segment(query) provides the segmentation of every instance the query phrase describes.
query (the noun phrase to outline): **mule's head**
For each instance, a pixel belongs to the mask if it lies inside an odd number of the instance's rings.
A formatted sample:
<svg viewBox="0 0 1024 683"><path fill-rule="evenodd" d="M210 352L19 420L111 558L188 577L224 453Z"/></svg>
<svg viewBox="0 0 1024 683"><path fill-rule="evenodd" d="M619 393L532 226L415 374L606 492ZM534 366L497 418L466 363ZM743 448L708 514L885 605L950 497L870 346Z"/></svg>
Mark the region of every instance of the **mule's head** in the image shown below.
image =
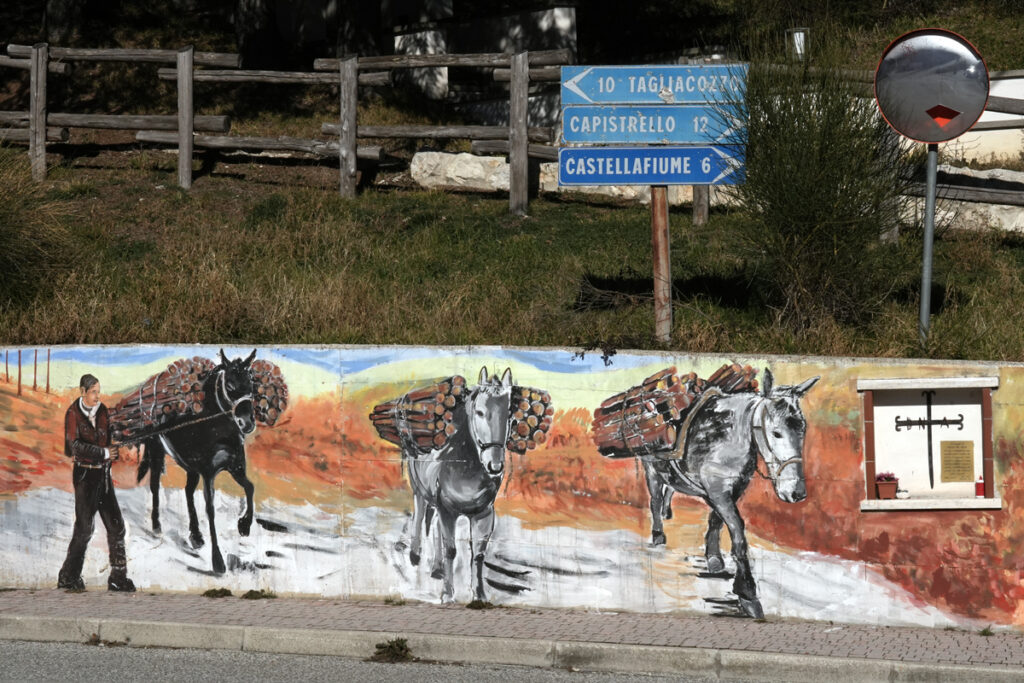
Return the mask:
<svg viewBox="0 0 1024 683"><path fill-rule="evenodd" d="M775 386L771 372L766 368L763 377L763 399L755 409L753 417L753 430L756 444L766 465L777 496L785 502L793 503L803 501L807 496L803 462L803 448L806 431L806 422L799 404L800 399L818 381L819 377L813 377L796 386Z"/></svg>
<svg viewBox="0 0 1024 683"><path fill-rule="evenodd" d="M250 366L256 354L256 349L246 358L229 360L221 349L220 353L221 365L215 369L216 377L215 395L220 410L232 413L233 420L243 434L248 434L255 430L256 425L253 398L254 389Z"/></svg>
<svg viewBox="0 0 1024 683"><path fill-rule="evenodd" d="M489 475L496 477L503 475L505 460L505 450L510 425L512 379L511 370L507 369L500 379L495 375L488 377L487 367L481 369L478 385L470 393L466 403L469 433L477 450L480 461Z"/></svg>

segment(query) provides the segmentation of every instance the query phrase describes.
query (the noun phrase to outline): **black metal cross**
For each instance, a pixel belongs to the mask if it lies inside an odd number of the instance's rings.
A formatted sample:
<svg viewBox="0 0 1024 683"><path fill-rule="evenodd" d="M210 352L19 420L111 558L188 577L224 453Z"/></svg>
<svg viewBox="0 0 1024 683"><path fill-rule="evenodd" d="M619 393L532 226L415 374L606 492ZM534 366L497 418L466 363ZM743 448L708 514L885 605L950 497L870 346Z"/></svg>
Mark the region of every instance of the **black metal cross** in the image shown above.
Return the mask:
<svg viewBox="0 0 1024 683"><path fill-rule="evenodd" d="M916 427L927 430L928 466L930 488L934 489L932 426L949 427L957 426L961 432L964 428L964 417L961 413L957 419L945 418L932 419L932 398L935 394L935 390L927 390L922 392L926 400L926 417L922 419L900 418L898 415L895 419L895 426L897 433L903 428L909 429Z"/></svg>

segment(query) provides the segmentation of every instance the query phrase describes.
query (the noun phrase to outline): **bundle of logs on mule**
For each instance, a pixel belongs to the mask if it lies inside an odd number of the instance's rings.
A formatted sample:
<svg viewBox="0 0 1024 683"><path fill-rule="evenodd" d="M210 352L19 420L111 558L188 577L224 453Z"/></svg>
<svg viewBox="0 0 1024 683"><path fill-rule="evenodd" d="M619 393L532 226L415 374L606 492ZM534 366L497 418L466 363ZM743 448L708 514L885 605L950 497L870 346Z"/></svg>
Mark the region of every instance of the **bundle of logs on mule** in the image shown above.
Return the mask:
<svg viewBox="0 0 1024 683"><path fill-rule="evenodd" d="M250 367L254 391L254 408L256 421L267 426L274 426L286 409L288 404L288 389L281 372L280 368L273 363L263 360L255 360Z"/></svg>
<svg viewBox="0 0 1024 683"><path fill-rule="evenodd" d="M130 441L152 432L174 417L201 414L204 409L205 394L202 384L208 374L216 365L211 360L197 356L191 359L179 359L170 364L166 370L149 378L137 389L123 398L110 412L111 438L116 442Z"/></svg>
<svg viewBox="0 0 1024 683"><path fill-rule="evenodd" d="M595 412L592 422L592 437L600 453L610 459L668 453L677 445L678 431L690 408L709 387L718 387L724 394L757 390L756 369L736 364L722 366L705 381L692 372L681 377L676 374L676 367L670 367L646 378L642 383L605 400Z"/></svg>
<svg viewBox="0 0 1024 683"><path fill-rule="evenodd" d="M203 388L204 381L217 366L212 360L196 356L191 359L179 359L168 365L166 370L150 377L134 391L123 398L110 412L111 435L114 442L135 442L159 431L162 426L175 419L190 417L205 417L207 413L215 414L205 408L206 393ZM250 366L253 388L254 417L257 422L272 427L287 407L288 390L279 367L268 361L256 360Z"/></svg>
<svg viewBox="0 0 1024 683"><path fill-rule="evenodd" d="M369 416L380 437L391 443L401 446L405 442L413 444L419 452L426 453L435 448L443 447L456 430L453 420L455 408L463 402L468 392L465 377L453 376L428 386L413 390L396 399L376 405Z"/></svg>
<svg viewBox="0 0 1024 683"><path fill-rule="evenodd" d="M535 388L514 386L511 395L511 413L509 434L507 449L521 454L545 442L552 423L554 411L549 393Z"/></svg>

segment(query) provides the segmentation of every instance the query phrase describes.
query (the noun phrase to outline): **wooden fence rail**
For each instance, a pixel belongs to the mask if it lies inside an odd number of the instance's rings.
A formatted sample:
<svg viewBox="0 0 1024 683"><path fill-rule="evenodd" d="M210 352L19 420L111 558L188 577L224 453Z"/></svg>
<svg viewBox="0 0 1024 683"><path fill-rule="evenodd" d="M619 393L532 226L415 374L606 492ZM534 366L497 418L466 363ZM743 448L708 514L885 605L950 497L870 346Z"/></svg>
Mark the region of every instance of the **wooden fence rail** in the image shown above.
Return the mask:
<svg viewBox="0 0 1024 683"><path fill-rule="evenodd" d="M0 67L7 67L30 71L31 69L31 59L19 59L7 56L0 55ZM70 72L70 66L62 62L50 62L47 70L51 73L66 75Z"/></svg>
<svg viewBox="0 0 1024 683"><path fill-rule="evenodd" d="M448 139L495 140L507 140L509 136L509 126L477 125L433 125L358 125L357 136L361 138ZM549 127L529 127L528 132L529 140L535 142L552 142L555 129ZM328 135L338 135L338 124L324 123L321 127L321 133Z"/></svg>
<svg viewBox="0 0 1024 683"><path fill-rule="evenodd" d="M50 57L55 60L101 62L156 63L176 64L179 50L155 49L107 48L101 49L49 47ZM239 68L241 61L240 55L231 53L203 52L194 52L194 63L198 66L228 68ZM7 46L8 56L19 58L25 58L31 56L32 46L11 44Z"/></svg>
<svg viewBox="0 0 1024 683"><path fill-rule="evenodd" d="M318 72L291 72L256 70L198 70L193 73L193 82L236 83L297 84L315 84L338 85L340 80L337 74ZM389 71L359 74L358 79L359 86L391 86L391 75ZM158 78L162 80L177 80L177 69L161 68L158 72Z"/></svg>
<svg viewBox="0 0 1024 683"><path fill-rule="evenodd" d="M474 54L439 54L371 56L358 58L358 70L372 70L407 68L436 67L472 67L495 68L499 67L510 68L514 56L506 53L478 53ZM572 50L562 49L529 52L529 65L534 66L549 66L571 64L573 60ZM339 67L339 60L332 58L315 59L313 67L315 71L336 71Z"/></svg>
<svg viewBox="0 0 1024 683"><path fill-rule="evenodd" d="M26 128L0 128L0 142L14 142L25 143L30 141L30 136L31 132ZM66 142L71 138L67 128L46 127L46 140L49 142Z"/></svg>
<svg viewBox="0 0 1024 683"><path fill-rule="evenodd" d="M339 143L335 141L327 141L312 139L305 139L286 136L270 137L194 135L193 146L200 148L226 150L246 150L291 151L307 153L323 157L336 157L339 152ZM176 132L149 130L143 130L136 133L136 140L140 142L176 145L179 139ZM383 157L383 148L375 145L358 145L357 150L357 158L369 161L380 161Z"/></svg>
<svg viewBox="0 0 1024 683"><path fill-rule="evenodd" d="M473 140L471 143L471 153L481 155L504 154L508 154L510 150L509 142L506 140L497 140ZM558 148L552 145L536 144L528 144L528 156L542 161L553 162L558 161Z"/></svg>
<svg viewBox="0 0 1024 683"><path fill-rule="evenodd" d="M52 126L61 126L71 128L134 130L177 130L177 115L126 115L78 114L54 112L47 114L47 125ZM203 115L194 117L194 130L205 132L227 132L230 128L231 118L224 115ZM30 124L29 112L2 111L0 115L0 125L16 128L28 128Z"/></svg>

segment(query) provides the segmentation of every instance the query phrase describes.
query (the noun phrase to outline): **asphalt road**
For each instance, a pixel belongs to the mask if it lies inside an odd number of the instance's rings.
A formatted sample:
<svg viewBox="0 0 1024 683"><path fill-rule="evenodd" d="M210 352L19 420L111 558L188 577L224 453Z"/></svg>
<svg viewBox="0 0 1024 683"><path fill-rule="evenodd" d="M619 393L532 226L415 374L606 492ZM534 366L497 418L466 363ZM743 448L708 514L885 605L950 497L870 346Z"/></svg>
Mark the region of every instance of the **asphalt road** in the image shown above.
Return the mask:
<svg viewBox="0 0 1024 683"><path fill-rule="evenodd" d="M215 680L221 683L263 681L355 681L370 683L495 683L511 681L533 683L549 683L591 681L602 683L659 683L664 681L699 683L709 679L622 674L604 674L504 666L480 666L422 663L380 663L337 657L265 654L224 650L202 650L122 647L114 646L14 641L0 641L0 681L53 681L139 680L154 681Z"/></svg>

